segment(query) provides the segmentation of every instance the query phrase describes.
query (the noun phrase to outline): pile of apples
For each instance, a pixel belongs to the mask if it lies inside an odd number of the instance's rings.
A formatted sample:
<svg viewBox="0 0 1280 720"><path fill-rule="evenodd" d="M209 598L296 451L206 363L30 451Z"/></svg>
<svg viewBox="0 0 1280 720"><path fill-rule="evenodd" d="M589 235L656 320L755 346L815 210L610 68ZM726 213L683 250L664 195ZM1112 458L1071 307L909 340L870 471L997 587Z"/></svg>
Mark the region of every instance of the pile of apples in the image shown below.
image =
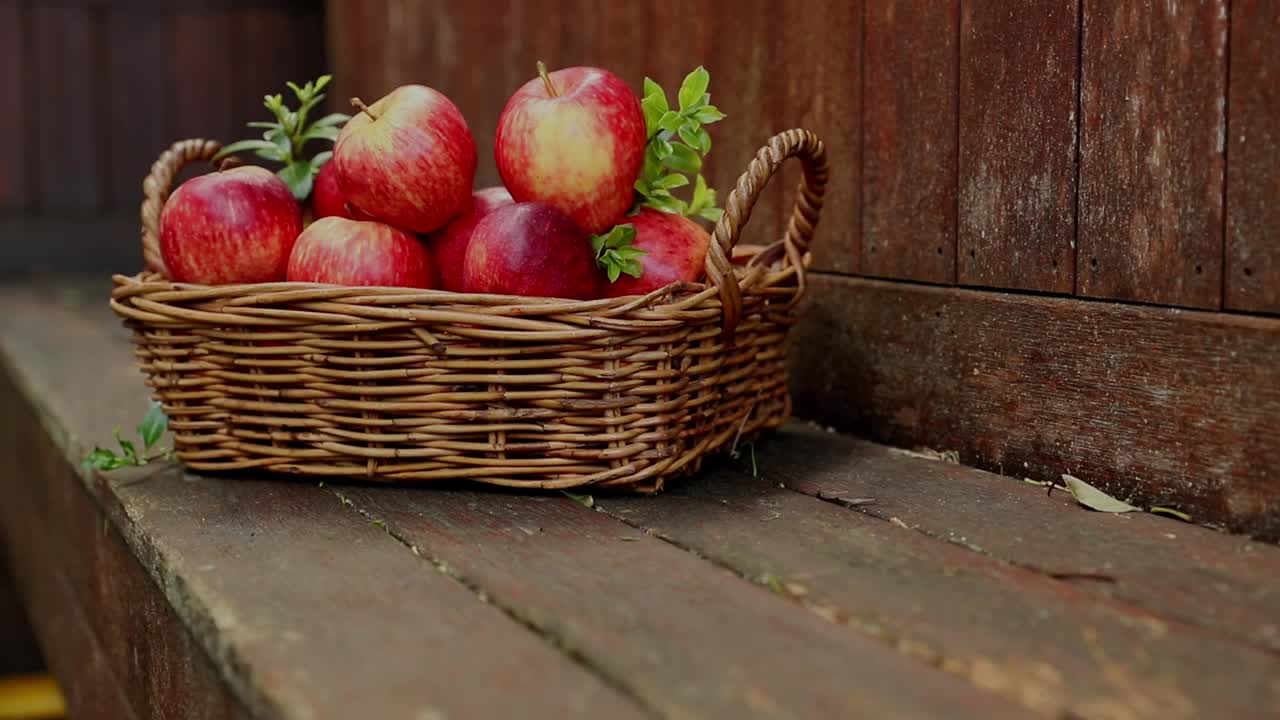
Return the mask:
<svg viewBox="0 0 1280 720"><path fill-rule="evenodd" d="M707 72L700 67L687 77L674 108L657 84L646 78L643 99L615 74L595 67L573 67L550 72L539 62L539 73L511 95L498 120L494 157L503 186L473 190L478 151L463 113L443 94L423 85L404 85L369 105L353 98L354 116L330 116L309 126L304 119L322 87L293 88L305 102L297 112L282 107L279 96L266 98L280 123L250 123L268 129L263 138L234 145L289 164L278 173L254 165L228 168L185 181L167 200L160 218L160 250L170 279L199 284L264 283L282 280L343 285L433 288L456 292L585 299L643 294L678 281L701 281L710 236L698 221L718 218L713 193L698 172L711 143L704 126L724 117L709 101ZM317 138L335 141L332 151L304 161L290 147ZM679 200L670 190L691 184L688 175L696 175L692 201Z"/></svg>

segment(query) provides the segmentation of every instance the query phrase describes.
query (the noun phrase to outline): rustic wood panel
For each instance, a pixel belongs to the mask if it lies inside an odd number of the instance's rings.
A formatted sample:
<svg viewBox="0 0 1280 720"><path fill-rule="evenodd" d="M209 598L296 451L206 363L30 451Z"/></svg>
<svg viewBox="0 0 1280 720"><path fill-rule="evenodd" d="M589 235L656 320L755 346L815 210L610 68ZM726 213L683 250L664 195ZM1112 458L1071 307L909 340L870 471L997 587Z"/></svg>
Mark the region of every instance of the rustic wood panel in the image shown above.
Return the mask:
<svg viewBox="0 0 1280 720"><path fill-rule="evenodd" d="M111 87L108 153L109 157L107 198L112 209L120 214L135 213L142 200L142 183L151 165L173 135L170 126L173 97L170 92L174 79L168 59L168 43L171 27L167 16L154 12L115 11L106 15L107 28L108 81Z"/></svg>
<svg viewBox="0 0 1280 720"><path fill-rule="evenodd" d="M1280 221L1280 123L1280 3L1276 0L1237 0L1231 4L1230 70L1227 181L1227 234L1225 306L1230 309L1280 313L1280 241L1276 240Z"/></svg>
<svg viewBox="0 0 1280 720"><path fill-rule="evenodd" d="M317 12L301 12L290 8L253 7L229 13L235 47L232 58L233 94L229 99L233 112L232 120L236 133L231 139L256 136L257 131L244 125L251 120L269 120L270 115L263 105L263 95L282 93L290 106L296 106L296 99L285 83L291 81L302 85L326 72L322 41L323 33L322 16Z"/></svg>
<svg viewBox="0 0 1280 720"><path fill-rule="evenodd" d="M494 493L427 494L396 489L357 487L338 491L369 517L385 522L391 532L480 589L513 614L538 627L646 702L655 716L733 718L761 715L777 717L893 717L1018 716L1014 708L900 655L879 642L831 629L824 621L681 550L640 533L563 497L533 497Z"/></svg>
<svg viewBox="0 0 1280 720"><path fill-rule="evenodd" d="M38 647L19 597L19 592L10 569L11 563L6 562L4 550L0 547L0 646L6 650L0 654L0 676L36 672L41 670L44 666Z"/></svg>
<svg viewBox="0 0 1280 720"><path fill-rule="evenodd" d="M957 165L958 0L887 0L866 3L863 55L863 145L861 274L942 283L955 281Z"/></svg>
<svg viewBox="0 0 1280 720"><path fill-rule="evenodd" d="M1037 290L1068 294L1073 293L1077 149L1078 53L1078 0L1022 0L998 3L962 3L960 46L959 126L958 280L960 284Z"/></svg>
<svg viewBox="0 0 1280 720"><path fill-rule="evenodd" d="M955 463L911 456L901 451L794 423L755 447L758 471L770 482L783 483L788 489L840 503L857 497L874 501L853 507L859 512L886 521L897 518L920 533L1065 582L1103 598L1113 599L1181 624L1203 627L1234 642L1277 651L1280 645L1280 550L1266 544L1153 514L1130 514L1121 522L1115 516L1086 511L1067 494L980 471Z"/></svg>
<svg viewBox="0 0 1280 720"><path fill-rule="evenodd" d="M0 253L0 278L7 279L45 273L78 273L91 272L103 274L113 272L134 273L143 268L139 235L139 220L135 212L128 215L50 217L0 216L0 237L11 252Z"/></svg>
<svg viewBox="0 0 1280 720"><path fill-rule="evenodd" d="M237 120L233 98L238 96L233 71L236 48L230 16L224 11L181 8L171 18L173 30L170 49L174 87L172 132L175 138L207 137L224 141L241 138L244 120ZM202 92L180 92L176 90L188 87L200 88Z"/></svg>
<svg viewBox="0 0 1280 720"><path fill-rule="evenodd" d="M1056 479L1065 471L1119 496L1188 512L1199 520L1280 539L1280 392L1280 320L949 289L914 287L820 275L813 279L809 303L793 336L793 373L797 415L819 419L893 445L957 450L964 463L1019 476Z"/></svg>
<svg viewBox="0 0 1280 720"><path fill-rule="evenodd" d="M366 717L487 717L505 714L516 696L528 717L641 717L632 705L588 671L430 565L326 491L309 484L187 478L175 469L162 467L114 474L89 485L136 557L235 693L256 716L335 718ZM28 464L81 481L75 470L89 442L108 440L113 427L135 423L147 392L132 362L127 336L101 302L105 287L54 293L65 305L50 303L50 293L6 292L0 300L0 357L24 400L37 406L13 425L48 432L59 447ZM167 679L166 664L159 660L140 669ZM0 406L10 413L22 405L5 396ZM66 533L65 543L74 544L83 534ZM477 677L493 692L475 692ZM11 513L26 518L25 503Z"/></svg>
<svg viewBox="0 0 1280 720"><path fill-rule="evenodd" d="M596 498L604 512L709 558L802 603L829 620L886 641L908 656L916 657L1023 704L1047 717L1155 717L1170 712L1188 717L1257 712L1263 708L1280 708L1280 685L1272 682L1278 660L1265 649L1231 642L1202 629L1157 617L1131 605L1102 600L1085 588L930 538L905 528L779 487L779 478L810 477L781 470L797 458L772 456L778 463L756 464L761 477L751 478L749 469L717 472L678 487L661 498ZM893 486L910 474L909 466L882 466L875 486ZM822 459L850 468L848 453L825 452ZM1270 548L1273 564L1280 564L1280 550ZM925 493L913 505L935 501Z"/></svg>
<svg viewBox="0 0 1280 720"><path fill-rule="evenodd" d="M98 104L98 89L104 85L100 56L100 30L88 9L33 3L24 9L30 18L30 35L32 68L29 76L35 84L33 117L41 119L34 127L34 156L26 161L34 163L36 203L42 210L90 213L98 210L103 200L103 148L97 141L106 108Z"/></svg>
<svg viewBox="0 0 1280 720"><path fill-rule="evenodd" d="M12 112L0 113L0 212L23 208L26 202L26 113ZM0 4L0 101L7 109L20 107L24 97L24 79L27 74L23 53L22 28L22 12L16 4Z"/></svg>
<svg viewBox="0 0 1280 720"><path fill-rule="evenodd" d="M1119 0L1108 3L1085 3L1083 17L1083 68L1079 240L1077 287L1080 295L1217 309L1222 301L1222 259L1227 0L1192 3L1150 3L1139 0Z"/></svg>

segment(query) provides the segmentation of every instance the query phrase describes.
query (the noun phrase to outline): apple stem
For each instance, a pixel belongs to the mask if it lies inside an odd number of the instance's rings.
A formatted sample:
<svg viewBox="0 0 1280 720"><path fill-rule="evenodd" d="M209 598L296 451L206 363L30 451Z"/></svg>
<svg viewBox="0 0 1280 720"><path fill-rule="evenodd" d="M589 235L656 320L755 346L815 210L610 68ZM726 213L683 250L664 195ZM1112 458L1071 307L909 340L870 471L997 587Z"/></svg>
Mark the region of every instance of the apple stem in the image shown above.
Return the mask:
<svg viewBox="0 0 1280 720"><path fill-rule="evenodd" d="M352 105L369 116L372 120L378 120L379 118L364 102L357 97L353 97L350 101Z"/></svg>
<svg viewBox="0 0 1280 720"><path fill-rule="evenodd" d="M550 97L558 97L559 94L551 80L546 64L541 61L536 62L538 73L542 80Z"/></svg>

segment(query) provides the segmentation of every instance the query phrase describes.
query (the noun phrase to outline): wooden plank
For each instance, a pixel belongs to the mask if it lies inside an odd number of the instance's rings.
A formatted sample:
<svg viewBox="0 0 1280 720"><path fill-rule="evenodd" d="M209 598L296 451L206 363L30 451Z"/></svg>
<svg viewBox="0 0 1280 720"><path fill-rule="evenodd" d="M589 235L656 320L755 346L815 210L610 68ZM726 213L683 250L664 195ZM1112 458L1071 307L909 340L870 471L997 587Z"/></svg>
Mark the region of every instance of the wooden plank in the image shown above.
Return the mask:
<svg viewBox="0 0 1280 720"><path fill-rule="evenodd" d="M779 486L774 470L798 459L790 455L771 457L779 462L759 465L760 478L729 468L681 485L661 498L597 498L604 511L797 600L828 620L891 643L905 655L916 657L1023 704L1047 717L1153 717L1167 713L1193 717L1220 713L1257 715L1280 709L1280 683L1274 682L1280 660L1266 650L1225 640L1210 632L1152 615L1122 603L1108 602L1081 588L831 504L819 502ZM904 473L900 466L885 466L876 485L894 484ZM827 462L850 464L842 455L824 453Z"/></svg>
<svg viewBox="0 0 1280 720"><path fill-rule="evenodd" d="M230 99L239 95L233 76L235 46L230 15L223 9L203 9L183 7L175 10L171 17L172 28L170 52L174 85L172 131L175 138L209 138L225 142L242 137L245 120L237 119ZM200 92L177 92L184 88L199 88Z"/></svg>
<svg viewBox="0 0 1280 720"><path fill-rule="evenodd" d="M1229 140L1227 168L1227 235L1225 307L1236 310L1280 313L1280 243L1276 243L1276 229L1280 222L1280 134L1280 52L1276 52L1280 36L1280 3L1276 0L1236 0L1230 7L1230 37Z"/></svg>
<svg viewBox="0 0 1280 720"><path fill-rule="evenodd" d="M169 91L174 82L167 52L171 27L167 16L152 12L115 11L106 14L108 70L112 99L109 118L110 134L107 199L112 210L121 214L135 214L142 200L142 182L159 153L175 139L170 127L170 116L174 99ZM196 92L194 87L186 92Z"/></svg>
<svg viewBox="0 0 1280 720"><path fill-rule="evenodd" d="M596 677L453 580L426 565L401 544L319 488L305 484L185 477L170 468L145 469L98 479L89 486L137 558L237 696L255 715L327 718L363 717L496 716L510 708L510 697L521 697L523 714L533 717L640 717L633 704L610 690ZM44 428L59 446L58 458L45 458L41 467L76 468L89 440L106 440L114 426L136 422L145 391L117 322L101 305L106 289L99 289L86 310L64 293L64 306L51 301L47 292L7 291L0 299L0 341L7 372L36 411L25 424ZM477 677L496 692L475 692ZM165 662L141 670L164 674Z"/></svg>
<svg viewBox="0 0 1280 720"><path fill-rule="evenodd" d="M819 275L812 278L810 300L792 337L796 412L891 445L956 450L965 464L1037 479L1056 479L1066 471L1109 492L1143 504L1178 508L1199 520L1270 538L1280 538L1280 421L1280 320L949 289L916 287Z"/></svg>
<svg viewBox="0 0 1280 720"><path fill-rule="evenodd" d="M1074 288L1074 254L1076 183L1079 0L1022 0L1003 3L963 3L961 14L959 105L959 193L958 280L959 284L1024 289L1071 294Z"/></svg>
<svg viewBox="0 0 1280 720"><path fill-rule="evenodd" d="M39 672L44 665L25 610L22 606L17 587L10 569L11 563L5 560L4 553L0 550L0 646L6 649L0 656L0 676Z"/></svg>
<svg viewBox="0 0 1280 720"><path fill-rule="evenodd" d="M1210 629L1214 634L1274 651L1280 648L1280 551L1273 546L1151 514L1133 514L1123 517L1085 511L1068 493L1055 492L953 463L913 456L903 451L821 431L796 423L753 448L762 474L797 491L839 503L839 498L874 498L874 503L856 506L857 511L888 522L896 517L920 533L1071 584L1105 598L1112 598L1176 622Z"/></svg>
<svg viewBox="0 0 1280 720"><path fill-rule="evenodd" d="M958 0L888 0L866 4L863 53L862 238L860 269L864 275L944 283L955 281L958 114Z"/></svg>
<svg viewBox="0 0 1280 720"><path fill-rule="evenodd" d="M854 633L834 632L826 622L681 550L645 535L563 497L533 497L474 492L427 494L397 489L359 486L338 491L369 517L385 523L390 532L488 595L498 605L545 633L645 701L655 715L667 717L899 717L1018 716L1017 709Z"/></svg>
<svg viewBox="0 0 1280 720"><path fill-rule="evenodd" d="M34 132L36 204L44 211L95 212L103 202L102 174L104 170L100 153L106 151L100 126L105 108L98 105L96 88L101 87L98 39L92 14L86 9L54 5L32 4L25 7L30 17L32 56L31 77L39 91L34 93L34 116L41 119Z"/></svg>
<svg viewBox="0 0 1280 720"><path fill-rule="evenodd" d="M1124 1L1084 4L1079 238L1077 288L1080 295L1204 308L1222 307L1223 197L1227 0L1214 0L1191 4Z"/></svg>
<svg viewBox="0 0 1280 720"><path fill-rule="evenodd" d="M0 113L0 211L22 210L27 200L27 183L25 154L27 142L26 114L19 112ZM9 108L19 108L24 95L25 60L23 52L21 8L14 3L0 5L0 103Z"/></svg>
<svg viewBox="0 0 1280 720"><path fill-rule="evenodd" d="M26 277L37 273L136 272L142 269L138 216L135 212L121 216L85 217L70 216L62 217L0 216L0 237L6 240L6 252L0 255L0 278Z"/></svg>
<svg viewBox="0 0 1280 720"><path fill-rule="evenodd" d="M298 101L286 84L291 81L301 85L318 77L326 71L323 55L323 30L320 9L252 7L233 11L230 20L237 48L233 56L233 93L226 98L233 110L234 139L256 137L257 131L245 126L246 122L272 119L262 103L265 95L282 94L290 107L297 107ZM313 143L308 149L317 152L322 143ZM274 169L279 165L267 164Z"/></svg>
<svg viewBox="0 0 1280 720"><path fill-rule="evenodd" d="M146 718L173 717L208 719L249 717L242 706L224 687L214 665L185 628L85 487L7 376L0 381L0 396L4 397L0 448L22 472L7 473L0 480L0 492L6 500L0 510L0 526L8 551L16 557L42 639L74 715Z"/></svg>

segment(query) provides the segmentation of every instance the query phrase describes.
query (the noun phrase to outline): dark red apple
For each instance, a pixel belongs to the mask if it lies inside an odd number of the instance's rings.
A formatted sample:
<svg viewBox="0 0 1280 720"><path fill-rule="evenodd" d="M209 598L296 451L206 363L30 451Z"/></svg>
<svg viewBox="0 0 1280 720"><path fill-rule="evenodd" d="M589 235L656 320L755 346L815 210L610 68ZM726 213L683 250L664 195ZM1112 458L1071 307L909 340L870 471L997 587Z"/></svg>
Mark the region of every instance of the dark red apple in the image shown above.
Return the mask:
<svg viewBox="0 0 1280 720"><path fill-rule="evenodd" d="M330 216L315 221L298 238L288 263L288 280L341 285L428 288L432 286L432 266L427 249L417 237L386 224L374 221L360 221Z"/></svg>
<svg viewBox="0 0 1280 720"><path fill-rule="evenodd" d="M636 234L631 246L646 251L638 260L644 270L639 278L623 274L614 283L604 282L604 297L615 297L644 294L676 282L697 282L703 277L710 236L704 229L688 217L644 207L634 216L623 219L635 227Z"/></svg>
<svg viewBox="0 0 1280 720"><path fill-rule="evenodd" d="M647 140L645 121L639 100L624 80L605 70L591 67L572 67L549 73L539 64L540 77L528 81L509 99L500 116L495 143L496 164L505 186L517 202L543 201L566 213L589 233L600 233L615 225L634 203L634 185L641 168Z"/></svg>
<svg viewBox="0 0 1280 720"><path fill-rule="evenodd" d="M338 183L337 173L335 164L331 160L323 165L315 177L311 199L311 206L314 219L319 219L325 217L341 217L352 219L368 220L373 218L353 207L349 204Z"/></svg>
<svg viewBox="0 0 1280 720"><path fill-rule="evenodd" d="M342 192L353 207L381 221L415 233L433 232L468 208L477 161L475 142L464 118L455 105L439 91L420 85L404 85L367 107L355 100L363 110L347 121L337 139L332 160Z"/></svg>
<svg viewBox="0 0 1280 720"><path fill-rule="evenodd" d="M243 166L192 178L177 188L165 202L160 218L160 252L170 278L180 282L207 284L260 283L284 280L291 250L302 228L301 207L284 181L268 170L254 166Z"/></svg>
<svg viewBox="0 0 1280 720"><path fill-rule="evenodd" d="M513 199L504 187L491 187L477 191L473 194L471 210L453 220L443 228L430 236L430 246L435 263L440 288L456 292L464 292L464 267L466 252L474 230L479 221L494 210L513 203Z"/></svg>
<svg viewBox="0 0 1280 720"><path fill-rule="evenodd" d="M464 276L464 292L572 299L589 299L598 295L598 285L602 274L597 268L588 234L568 216L547 203L529 202L503 206L489 213L476 224L466 254Z"/></svg>

